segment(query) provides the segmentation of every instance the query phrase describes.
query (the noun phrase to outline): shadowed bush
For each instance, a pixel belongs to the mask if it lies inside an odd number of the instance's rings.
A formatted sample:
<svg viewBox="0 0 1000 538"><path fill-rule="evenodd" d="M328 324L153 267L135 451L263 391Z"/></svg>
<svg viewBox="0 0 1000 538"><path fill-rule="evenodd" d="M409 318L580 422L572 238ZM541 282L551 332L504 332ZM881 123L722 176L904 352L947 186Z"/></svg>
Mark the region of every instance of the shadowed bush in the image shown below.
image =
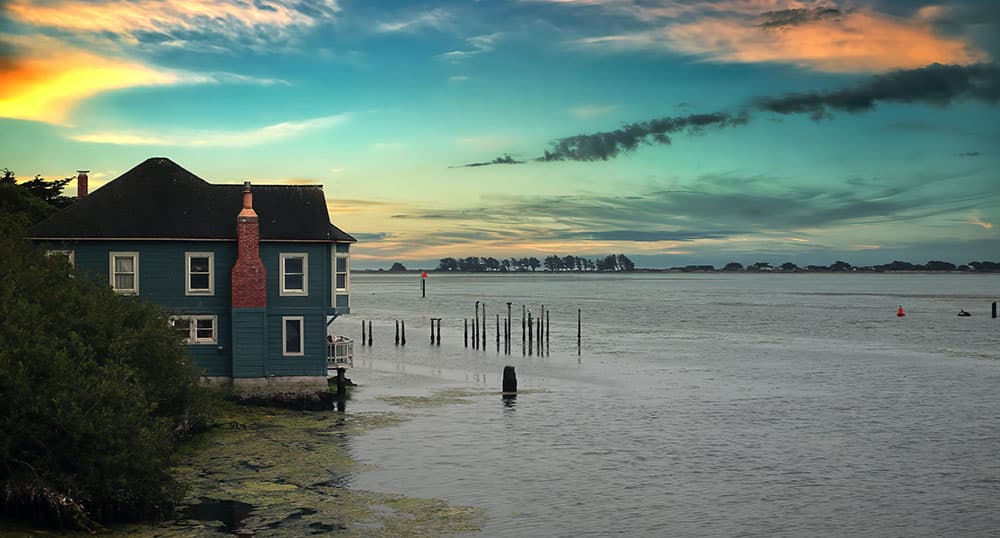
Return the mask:
<svg viewBox="0 0 1000 538"><path fill-rule="evenodd" d="M0 513L69 528L94 529L104 522L156 518L169 512L184 490L168 470L176 442L207 422L210 395L198 383L196 368L185 355L179 336L170 329L160 308L130 297L117 296L105 285L69 276L71 270L63 259L47 258L23 239L19 225L0 226L0 361Z"/></svg>

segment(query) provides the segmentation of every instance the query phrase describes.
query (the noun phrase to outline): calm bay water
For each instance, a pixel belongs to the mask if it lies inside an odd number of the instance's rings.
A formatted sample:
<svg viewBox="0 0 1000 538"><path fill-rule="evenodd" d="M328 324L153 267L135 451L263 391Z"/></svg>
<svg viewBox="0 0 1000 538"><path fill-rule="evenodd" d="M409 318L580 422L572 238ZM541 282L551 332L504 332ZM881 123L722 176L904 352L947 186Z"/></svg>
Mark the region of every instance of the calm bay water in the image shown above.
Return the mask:
<svg viewBox="0 0 1000 538"><path fill-rule="evenodd" d="M352 439L353 456L374 467L351 478L351 487L445 500L485 508L489 517L482 536L998 536L1000 525L1000 320L989 319L989 303L1000 297L1000 275L865 274L723 275L430 275L427 298L421 299L417 275L352 274L352 315L336 320L335 332L360 339L361 319L374 320L375 347L355 347L356 367L349 375L361 385L348 411L394 409L379 396L428 395L449 387L476 391L466 402L413 409L411 421ZM520 306L524 303L537 313L542 303L552 312L550 353L542 357L521 355ZM487 303L488 345L481 351L463 348L462 318L472 318L475 300ZM506 301L513 302L514 354L496 353L495 314L506 313ZM505 403L498 394L503 365L515 365L523 394ZM443 317L441 346L429 345L430 317ZM406 320L407 346L393 346L394 319ZM576 309L583 309L583 350L576 355ZM970 319L955 316L961 307L975 314ZM905 319L894 316L898 304L908 310Z"/></svg>

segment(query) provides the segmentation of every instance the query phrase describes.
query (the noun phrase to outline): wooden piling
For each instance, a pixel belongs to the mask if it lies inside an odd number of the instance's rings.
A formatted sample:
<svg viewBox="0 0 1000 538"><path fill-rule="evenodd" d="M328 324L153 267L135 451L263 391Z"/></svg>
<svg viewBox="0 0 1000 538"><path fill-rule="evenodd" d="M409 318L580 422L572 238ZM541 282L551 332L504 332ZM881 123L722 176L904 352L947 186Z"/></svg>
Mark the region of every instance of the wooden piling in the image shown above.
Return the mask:
<svg viewBox="0 0 1000 538"><path fill-rule="evenodd" d="M517 393L517 383L516 374L514 366L509 365L504 367L502 381L502 392L507 393Z"/></svg>
<svg viewBox="0 0 1000 538"><path fill-rule="evenodd" d="M527 334L528 342L527 346L528 350L528 354L530 357L533 353L533 336L534 328L532 315L529 309L528 313L527 326Z"/></svg>
<svg viewBox="0 0 1000 538"><path fill-rule="evenodd" d="M578 332L577 336L578 352L579 356L581 352L581 326L582 328L581 319L581 309L578 309Z"/></svg>
<svg viewBox="0 0 1000 538"><path fill-rule="evenodd" d="M401 345L404 346L406 345L405 326L405 320L400 320L401 330Z"/></svg>
<svg viewBox="0 0 1000 538"><path fill-rule="evenodd" d="M538 346L537 354L541 356L543 349L543 341L542 336L544 320L546 314L544 305L541 306L540 316L538 320L537 339L537 348Z"/></svg>
<svg viewBox="0 0 1000 538"><path fill-rule="evenodd" d="M364 346L366 341L365 322L363 319L361 322L362 330L361 345Z"/></svg>
<svg viewBox="0 0 1000 538"><path fill-rule="evenodd" d="M469 334L468 327L468 320L467 318L463 318L464 336L464 347L468 349L468 338Z"/></svg>
<svg viewBox="0 0 1000 538"><path fill-rule="evenodd" d="M496 343L497 351L499 354L500 346L500 336L501 332L500 327L500 316L498 312L496 315Z"/></svg>
<svg viewBox="0 0 1000 538"><path fill-rule="evenodd" d="M425 278L422 278L421 282L421 286L422 298L426 298L426 282Z"/></svg>
<svg viewBox="0 0 1000 538"><path fill-rule="evenodd" d="M993 302L992 303L992 315L991 317L995 319L997 318L997 302L995 301Z"/></svg>
<svg viewBox="0 0 1000 538"><path fill-rule="evenodd" d="M435 339L434 332L434 318L430 318L430 344L434 344Z"/></svg>
<svg viewBox="0 0 1000 538"><path fill-rule="evenodd" d="M479 305L480 301L476 301L475 306L475 315L473 325L472 337L473 341L473 348L478 350L478 336L479 332L478 328L479 320Z"/></svg>
<svg viewBox="0 0 1000 538"><path fill-rule="evenodd" d="M546 316L545 326L546 324L545 331L545 342L546 354L550 353L549 352L550 344L550 317L548 312Z"/></svg>
<svg viewBox="0 0 1000 538"><path fill-rule="evenodd" d="M341 367L337 367L337 398L342 399L346 397L345 376L345 368Z"/></svg>
<svg viewBox="0 0 1000 538"><path fill-rule="evenodd" d="M372 322L370 319L368 322L368 347L372 346L373 341L372 326Z"/></svg>
<svg viewBox="0 0 1000 538"><path fill-rule="evenodd" d="M486 309L486 305L484 302L482 312L482 349L485 349L487 341L487 322Z"/></svg>
<svg viewBox="0 0 1000 538"><path fill-rule="evenodd" d="M394 343L399 346L400 340L399 320L395 320L395 338Z"/></svg>

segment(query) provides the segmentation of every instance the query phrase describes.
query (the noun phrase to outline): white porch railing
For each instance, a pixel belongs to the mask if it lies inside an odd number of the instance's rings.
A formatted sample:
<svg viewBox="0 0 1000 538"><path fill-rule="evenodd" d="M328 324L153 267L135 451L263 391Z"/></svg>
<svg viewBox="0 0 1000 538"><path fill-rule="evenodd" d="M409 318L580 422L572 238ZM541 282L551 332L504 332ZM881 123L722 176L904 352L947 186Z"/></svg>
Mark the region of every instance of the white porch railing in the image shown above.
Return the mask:
<svg viewBox="0 0 1000 538"><path fill-rule="evenodd" d="M329 369L344 368L348 368L353 367L353 347L354 341L350 338L340 336L334 341L327 344L327 361Z"/></svg>

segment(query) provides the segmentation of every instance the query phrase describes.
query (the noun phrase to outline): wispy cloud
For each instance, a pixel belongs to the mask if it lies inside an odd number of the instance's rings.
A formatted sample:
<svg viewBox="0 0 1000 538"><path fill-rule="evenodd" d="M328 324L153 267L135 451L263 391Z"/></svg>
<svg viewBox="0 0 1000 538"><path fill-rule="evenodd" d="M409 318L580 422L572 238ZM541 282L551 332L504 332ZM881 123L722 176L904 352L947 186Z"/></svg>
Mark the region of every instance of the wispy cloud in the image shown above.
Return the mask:
<svg viewBox="0 0 1000 538"><path fill-rule="evenodd" d="M569 109L569 113L578 118L582 119L586 119L611 113L615 111L618 107L614 105L607 105L589 104L575 107Z"/></svg>
<svg viewBox="0 0 1000 538"><path fill-rule="evenodd" d="M977 216L969 216L965 222L981 227L988 230L993 228L993 223L983 220Z"/></svg>
<svg viewBox="0 0 1000 538"><path fill-rule="evenodd" d="M244 147L260 145L297 137L312 131L329 128L344 123L349 117L348 113L296 121L289 121L254 129L238 131L210 130L179 130L163 132L155 131L140 131L88 132L69 135L69 139L81 142L105 144L180 147Z"/></svg>
<svg viewBox="0 0 1000 538"><path fill-rule="evenodd" d="M452 17L448 11L441 9L434 9L416 15L409 18L390 22L380 22L376 24L376 31L384 33L407 31L415 31L424 28L430 28L439 29L445 26L451 21Z"/></svg>
<svg viewBox="0 0 1000 538"><path fill-rule="evenodd" d="M131 45L146 43L172 47L226 49L215 45L222 41L228 45L262 50L287 41L302 30L336 18L341 9L335 0L256 0L249 2L238 0L139 0L126 2L108 1L57 0L49 2L33 0L13 0L4 7L7 16L20 23L36 27L53 29L91 36L112 36Z"/></svg>
<svg viewBox="0 0 1000 538"><path fill-rule="evenodd" d="M438 57L454 61L458 61L495 50L495 42L503 36L503 32L499 32L490 34L474 36L466 39L466 42L469 48L449 51L438 55Z"/></svg>
<svg viewBox="0 0 1000 538"><path fill-rule="evenodd" d="M377 150L397 150L402 148L406 145L402 142L394 141L388 142L378 142L371 144L371 148Z"/></svg>
<svg viewBox="0 0 1000 538"><path fill-rule="evenodd" d="M469 79L469 77L465 75L456 75L448 77L450 78L447 79L452 82L460 82L465 81Z"/></svg>

